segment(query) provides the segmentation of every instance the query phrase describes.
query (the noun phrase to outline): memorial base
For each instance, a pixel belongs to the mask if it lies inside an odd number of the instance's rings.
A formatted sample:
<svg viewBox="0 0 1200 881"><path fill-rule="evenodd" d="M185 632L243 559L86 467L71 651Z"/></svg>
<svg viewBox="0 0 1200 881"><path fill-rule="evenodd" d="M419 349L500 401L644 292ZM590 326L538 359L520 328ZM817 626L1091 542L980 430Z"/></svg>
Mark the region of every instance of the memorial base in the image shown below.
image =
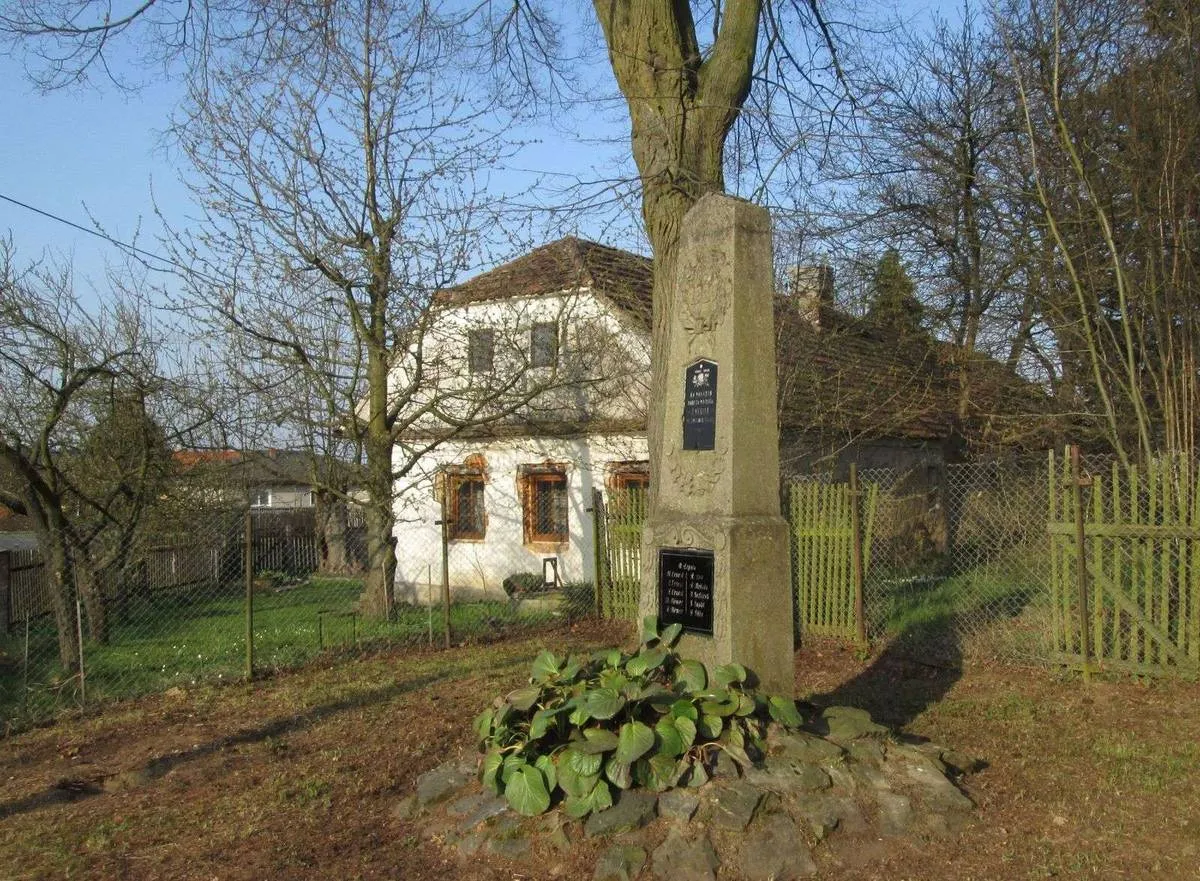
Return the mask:
<svg viewBox="0 0 1200 881"><path fill-rule="evenodd" d="M710 670L717 665L736 662L747 668L763 691L790 698L794 696L793 625L788 524L781 516L701 517L693 515L657 517L647 522L643 535L641 617L661 615L658 577L660 550L711 550L714 556L711 613L712 635L685 630L677 646L681 656L703 662Z"/></svg>

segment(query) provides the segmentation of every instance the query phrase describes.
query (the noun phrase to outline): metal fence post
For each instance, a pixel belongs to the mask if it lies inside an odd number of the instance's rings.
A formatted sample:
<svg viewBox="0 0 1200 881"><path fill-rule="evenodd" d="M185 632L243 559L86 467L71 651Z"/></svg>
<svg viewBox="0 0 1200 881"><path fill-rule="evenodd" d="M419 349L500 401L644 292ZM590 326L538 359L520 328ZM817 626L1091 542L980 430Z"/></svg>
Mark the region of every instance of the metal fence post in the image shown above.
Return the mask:
<svg viewBox="0 0 1200 881"><path fill-rule="evenodd" d="M448 566L448 544L449 538L447 516L447 494L450 487L444 482L441 503L441 517L440 521L441 531L442 567L442 594L444 610L444 646L448 649L451 645L450 594Z"/></svg>
<svg viewBox="0 0 1200 881"><path fill-rule="evenodd" d="M247 508L244 521L244 575L245 597L245 639L246 645L245 668L247 681L253 681L254 665L254 637L253 624L254 564L253 541L253 523L251 510Z"/></svg>
<svg viewBox="0 0 1200 881"><path fill-rule="evenodd" d="M1084 511L1083 504L1083 486L1092 484L1090 479L1083 479L1081 472L1079 445L1071 445L1070 450L1072 489L1074 508L1077 567L1077 585L1079 610L1080 644L1083 661L1083 677L1085 682L1090 681L1090 669L1089 598Z"/></svg>
<svg viewBox="0 0 1200 881"><path fill-rule="evenodd" d="M851 564L854 595L854 610L857 640L861 646L867 643L864 604L864 568L860 489L856 463L851 463L849 467L849 481L851 516L852 548Z"/></svg>
<svg viewBox="0 0 1200 881"><path fill-rule="evenodd" d="M600 490L593 488L592 495L593 535L594 598L594 610L597 618L602 617L602 591L604 587L604 572L603 563L605 556L603 527L604 523L603 496Z"/></svg>

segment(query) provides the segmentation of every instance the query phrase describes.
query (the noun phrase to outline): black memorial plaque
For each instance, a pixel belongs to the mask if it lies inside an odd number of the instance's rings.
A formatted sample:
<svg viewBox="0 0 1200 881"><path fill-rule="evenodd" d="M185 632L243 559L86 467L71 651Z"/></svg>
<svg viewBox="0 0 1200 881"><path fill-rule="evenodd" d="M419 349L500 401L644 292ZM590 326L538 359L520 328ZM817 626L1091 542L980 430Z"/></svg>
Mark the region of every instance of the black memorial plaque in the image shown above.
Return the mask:
<svg viewBox="0 0 1200 881"><path fill-rule="evenodd" d="M718 364L702 358L686 368L683 413L683 450L714 450L715 444Z"/></svg>
<svg viewBox="0 0 1200 881"><path fill-rule="evenodd" d="M659 619L662 626L678 623L687 631L713 635L714 553L708 550L665 548L659 550Z"/></svg>

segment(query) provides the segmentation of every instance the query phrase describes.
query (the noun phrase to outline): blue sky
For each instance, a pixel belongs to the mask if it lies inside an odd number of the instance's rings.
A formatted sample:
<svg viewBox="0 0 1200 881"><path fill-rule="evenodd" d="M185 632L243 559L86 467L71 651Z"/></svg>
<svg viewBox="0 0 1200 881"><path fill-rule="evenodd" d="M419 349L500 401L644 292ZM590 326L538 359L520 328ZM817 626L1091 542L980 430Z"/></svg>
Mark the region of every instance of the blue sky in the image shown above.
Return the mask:
<svg viewBox="0 0 1200 881"><path fill-rule="evenodd" d="M161 227L155 215L156 203L173 224L186 225L190 204L180 177L187 163L172 152L161 135L181 95L179 83L142 72L143 88L126 94L104 83L46 94L37 92L27 79L20 59L0 55L0 117L4 122L0 143L0 197L18 200L90 228L95 222L112 236L158 253ZM86 293L93 288L103 297L105 267L122 259L121 251L101 240L0 199L0 233L11 232L21 259L32 260L46 253L73 262L77 288ZM628 128L621 108L616 112L582 114L588 132L615 138L614 145L586 144L550 127L528 134L537 141L510 162L514 168L605 177L615 173ZM546 229L546 236L572 232L637 248L637 234L571 219L563 227ZM905 3L910 14L926 10L930 3ZM530 179L525 172L511 172L510 182ZM952 4L933 2L944 9Z"/></svg>

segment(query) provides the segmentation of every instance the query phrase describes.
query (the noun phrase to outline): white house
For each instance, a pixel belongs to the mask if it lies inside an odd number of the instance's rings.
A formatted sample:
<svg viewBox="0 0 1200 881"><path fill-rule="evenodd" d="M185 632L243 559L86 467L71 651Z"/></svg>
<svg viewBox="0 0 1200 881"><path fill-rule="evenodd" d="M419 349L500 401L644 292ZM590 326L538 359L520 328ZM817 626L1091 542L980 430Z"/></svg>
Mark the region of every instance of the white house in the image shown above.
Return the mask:
<svg viewBox="0 0 1200 881"><path fill-rule="evenodd" d="M593 581L592 493L648 484L646 418L650 370L651 260L576 238L564 238L436 295L429 323L391 373L392 393L418 412L401 439L400 461L416 457L419 467L396 487L397 599L414 602L436 600L441 586L443 509L448 529L448 579L455 594L504 596L503 582L509 576L555 568L559 582ZM849 462L912 474L914 492L939 492L945 461L968 450L1044 443L1046 397L1038 388L987 356L968 354L928 337L908 337L834 309L832 275L826 268L797 267L775 300L781 463L786 475L816 470L844 471ZM916 524L935 544L944 540L945 523ZM960 383L969 372L971 385L965 412ZM444 439L456 419L460 428Z"/></svg>
<svg viewBox="0 0 1200 881"><path fill-rule="evenodd" d="M593 491L648 483L645 412L649 368L650 260L577 238L564 238L437 295L431 326L423 335L419 353L399 362L391 379L395 391L415 382L402 393L422 401L419 380L438 387L441 412L470 413L470 427L421 456L417 470L396 487L397 599L414 602L436 601L442 580L441 519L447 519L449 580L454 594L505 597L503 581L524 572L555 577L561 583L594 580L592 507ZM416 447L446 433L445 421L431 416L415 423L402 442Z"/></svg>

